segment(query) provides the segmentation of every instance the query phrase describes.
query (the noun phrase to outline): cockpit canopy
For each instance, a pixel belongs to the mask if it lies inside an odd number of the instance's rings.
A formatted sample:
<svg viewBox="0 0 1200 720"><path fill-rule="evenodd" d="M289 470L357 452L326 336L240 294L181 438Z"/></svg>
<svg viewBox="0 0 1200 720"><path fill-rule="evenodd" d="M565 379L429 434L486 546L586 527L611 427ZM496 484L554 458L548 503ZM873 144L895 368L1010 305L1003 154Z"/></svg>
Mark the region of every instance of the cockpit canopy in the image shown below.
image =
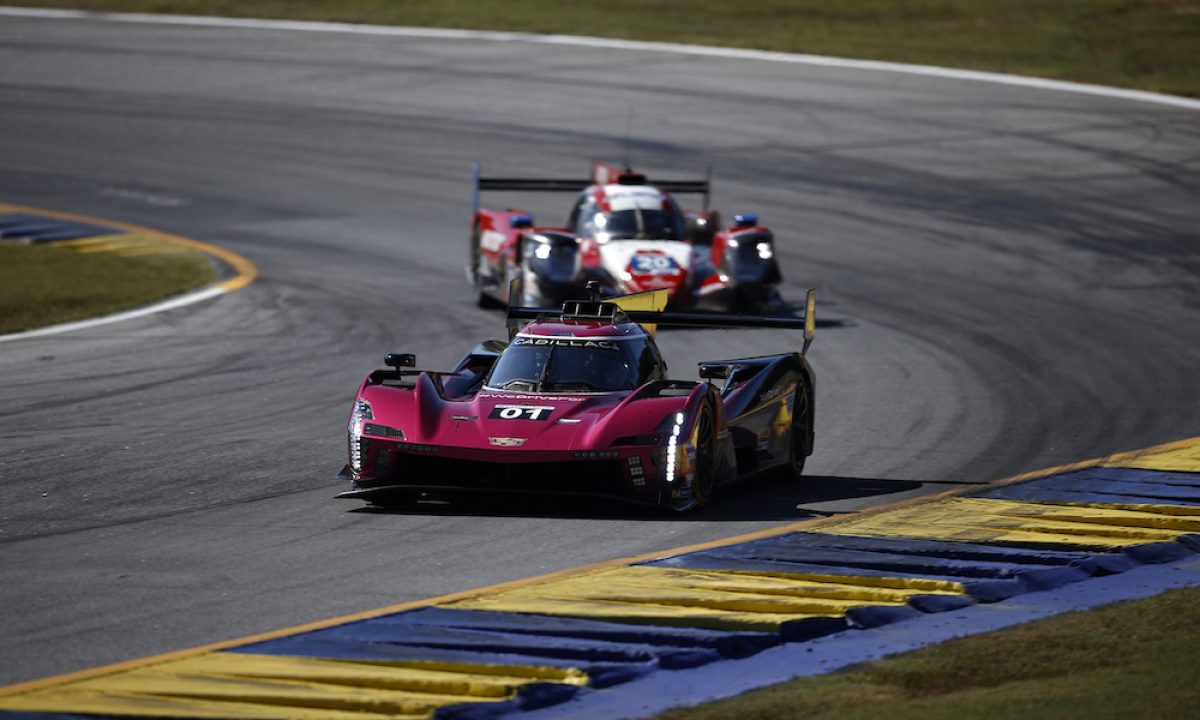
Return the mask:
<svg viewBox="0 0 1200 720"><path fill-rule="evenodd" d="M599 393L631 390L660 376L660 358L652 342L644 335L609 337L546 337L518 334L496 362L485 385L490 389L529 392L556 393Z"/></svg>
<svg viewBox="0 0 1200 720"><path fill-rule="evenodd" d="M577 235L594 238L601 242L623 239L685 240L686 236L683 214L673 198L653 186L610 185L591 188L580 197L571 213L569 225Z"/></svg>

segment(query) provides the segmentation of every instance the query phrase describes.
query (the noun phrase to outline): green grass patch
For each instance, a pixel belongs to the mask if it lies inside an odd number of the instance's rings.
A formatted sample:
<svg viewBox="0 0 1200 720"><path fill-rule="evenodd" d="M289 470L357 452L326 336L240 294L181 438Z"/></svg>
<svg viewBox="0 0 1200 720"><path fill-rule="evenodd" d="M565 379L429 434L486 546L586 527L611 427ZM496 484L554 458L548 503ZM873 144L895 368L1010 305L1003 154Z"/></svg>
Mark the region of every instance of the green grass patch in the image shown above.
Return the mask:
<svg viewBox="0 0 1200 720"><path fill-rule="evenodd" d="M602 3L553 2L546 0L222 0L19 0L10 4L100 10L314 20L571 34L752 48L980 69L1119 86L1200 97L1200 0L853 0L761 0L745 4L719 0L612 0Z"/></svg>
<svg viewBox="0 0 1200 720"><path fill-rule="evenodd" d="M53 324L72 321L138 307L212 282L217 275L206 256L191 252L150 255L126 256L104 253L85 253L49 245L23 245L0 242L0 334L22 331Z"/></svg>
<svg viewBox="0 0 1200 720"><path fill-rule="evenodd" d="M988 718L1022 720L1043 718L1091 720L1095 718L1193 718L1200 703L1200 683L1196 682L1200 656L1200 588L1186 588L1147 599L1114 604L1091 611L1071 613L999 631L956 640L824 676L805 678L749 692L731 699L667 712L657 720L786 720L790 718L854 720L886 720Z"/></svg>

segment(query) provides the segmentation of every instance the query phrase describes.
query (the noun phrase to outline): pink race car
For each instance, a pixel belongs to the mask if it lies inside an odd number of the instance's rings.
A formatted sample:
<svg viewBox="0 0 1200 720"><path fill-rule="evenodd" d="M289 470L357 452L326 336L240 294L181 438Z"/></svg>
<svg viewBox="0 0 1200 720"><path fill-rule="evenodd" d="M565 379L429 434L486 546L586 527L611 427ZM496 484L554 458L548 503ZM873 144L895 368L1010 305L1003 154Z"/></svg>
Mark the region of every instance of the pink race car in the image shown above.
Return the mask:
<svg viewBox="0 0 1200 720"><path fill-rule="evenodd" d="M467 275L483 305L508 302L528 306L558 306L568 299L580 297L588 282L598 283L605 297L665 288L671 307L688 307L702 303L726 310L763 312L782 303L776 288L783 279L775 256L774 235L751 214L737 214L731 227L723 227L719 212L708 210L709 179L650 181L643 175L605 163L595 163L591 179L481 178L478 165L474 167L473 219ZM524 192L574 192L577 196L564 227L537 227L531 214L517 209L497 210L479 207L481 191ZM703 195L702 211L684 211L670 193ZM507 292L511 279L523 279L521 298L508 298Z"/></svg>
<svg viewBox="0 0 1200 720"><path fill-rule="evenodd" d="M379 504L410 500L421 493L461 490L608 496L685 511L708 503L721 482L771 469L799 476L813 447L814 374L804 355L814 335L814 295L810 289L804 318L665 311L666 290L602 300L593 286L591 300L566 302L561 309L509 308L509 341L490 340L477 345L449 372L416 371L413 354L387 354L385 361L392 369L373 371L363 382L354 401L348 424L349 460L341 475L352 487L337 497L360 498ZM804 329L804 344L799 352L699 363L699 381L670 380L655 339L658 326Z"/></svg>

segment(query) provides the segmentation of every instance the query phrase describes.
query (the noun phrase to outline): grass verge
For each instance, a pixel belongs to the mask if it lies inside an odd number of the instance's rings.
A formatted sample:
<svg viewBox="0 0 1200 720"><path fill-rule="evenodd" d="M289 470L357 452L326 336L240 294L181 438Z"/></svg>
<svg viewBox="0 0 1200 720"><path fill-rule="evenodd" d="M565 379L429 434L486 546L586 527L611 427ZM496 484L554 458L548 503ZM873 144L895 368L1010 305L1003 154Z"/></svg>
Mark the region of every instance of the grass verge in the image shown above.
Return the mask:
<svg viewBox="0 0 1200 720"><path fill-rule="evenodd" d="M987 718L1006 719L1182 718L1194 716L1200 701L1200 685L1196 681L1196 668L1200 660L1200 588L1185 588L1142 600L1114 604L1086 612L1075 612L995 632L960 639L824 676L805 678L753 691L730 699L660 714L657 720L786 720L790 718L856 720L887 720Z"/></svg>
<svg viewBox="0 0 1200 720"><path fill-rule="evenodd" d="M9 4L94 10L294 19L571 34L753 48L987 70L1128 87L1200 98L1200 0L858 0L838 3L827 0L758 0L748 5L719 0L610 0L604 3L568 3L543 0L205 0L10 0Z"/></svg>
<svg viewBox="0 0 1200 720"><path fill-rule="evenodd" d="M206 256L192 252L133 256L102 253L86 253L50 245L22 245L0 242L0 334L17 332L54 324L73 321L137 307L208 284L215 279L215 271Z"/></svg>

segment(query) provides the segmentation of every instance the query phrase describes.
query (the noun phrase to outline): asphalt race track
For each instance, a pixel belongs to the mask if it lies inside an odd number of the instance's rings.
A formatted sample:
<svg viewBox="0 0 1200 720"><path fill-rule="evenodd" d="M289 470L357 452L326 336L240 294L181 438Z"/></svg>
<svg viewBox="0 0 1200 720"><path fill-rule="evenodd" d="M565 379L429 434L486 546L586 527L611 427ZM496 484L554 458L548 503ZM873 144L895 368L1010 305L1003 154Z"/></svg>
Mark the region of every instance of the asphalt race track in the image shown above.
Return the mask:
<svg viewBox="0 0 1200 720"><path fill-rule="evenodd" d="M629 555L656 551L1029 470L1200 434L1200 229L1200 113L1146 103L955 80L670 54L502 43L4 18L0 18L0 200L142 224L228 247L256 262L263 276L247 289L189 308L90 330L0 345L0 685ZM439 500L399 513L367 512L356 502L335 501L348 404L358 381L390 351L416 351L423 367L448 366L476 340L503 335L501 314L476 308L464 280L471 160L496 174L583 175L592 159L626 159L654 175L693 176L714 165L714 204L725 212L756 211L777 233L790 301L817 286L823 322L810 356L818 374L817 446L807 483L750 482L725 490L716 508L680 519L598 503ZM693 362L798 347L799 337L780 333L675 331L660 337L677 376L694 377ZM494 197L559 223L568 199Z"/></svg>

